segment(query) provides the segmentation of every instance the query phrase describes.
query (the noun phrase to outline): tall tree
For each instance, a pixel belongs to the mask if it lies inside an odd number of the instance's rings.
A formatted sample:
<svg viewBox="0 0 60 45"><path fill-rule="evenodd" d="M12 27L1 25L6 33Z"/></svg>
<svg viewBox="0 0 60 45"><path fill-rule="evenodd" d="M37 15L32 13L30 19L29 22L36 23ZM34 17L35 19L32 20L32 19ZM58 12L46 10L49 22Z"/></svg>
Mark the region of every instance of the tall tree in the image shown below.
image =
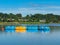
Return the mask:
<svg viewBox="0 0 60 45"><path fill-rule="evenodd" d="M17 14L15 15L19 18L22 18L22 14Z"/></svg>

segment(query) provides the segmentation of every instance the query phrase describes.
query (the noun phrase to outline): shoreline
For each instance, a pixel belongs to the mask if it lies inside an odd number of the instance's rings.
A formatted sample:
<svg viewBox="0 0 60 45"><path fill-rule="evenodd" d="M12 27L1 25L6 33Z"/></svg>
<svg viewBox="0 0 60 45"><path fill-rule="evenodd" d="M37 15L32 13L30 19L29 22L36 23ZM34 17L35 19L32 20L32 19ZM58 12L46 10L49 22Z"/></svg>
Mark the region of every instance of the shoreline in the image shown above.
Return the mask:
<svg viewBox="0 0 60 45"><path fill-rule="evenodd" d="M0 22L0 26L11 25L23 25L21 24L26 25L44 25L55 26L60 26L60 23L46 23L34 22Z"/></svg>

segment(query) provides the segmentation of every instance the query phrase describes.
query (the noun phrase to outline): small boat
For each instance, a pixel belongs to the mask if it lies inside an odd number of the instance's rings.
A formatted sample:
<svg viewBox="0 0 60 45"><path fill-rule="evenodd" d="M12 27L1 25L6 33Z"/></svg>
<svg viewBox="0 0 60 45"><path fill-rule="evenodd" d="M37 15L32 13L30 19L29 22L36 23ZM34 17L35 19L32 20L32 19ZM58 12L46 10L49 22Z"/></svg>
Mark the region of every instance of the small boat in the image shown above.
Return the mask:
<svg viewBox="0 0 60 45"><path fill-rule="evenodd" d="M50 27L46 26L40 26L40 29L38 29L42 32L49 32L50 31Z"/></svg>
<svg viewBox="0 0 60 45"><path fill-rule="evenodd" d="M17 31L15 32L26 32L26 27L24 26L17 26L15 30Z"/></svg>
<svg viewBox="0 0 60 45"><path fill-rule="evenodd" d="M15 32L15 28L17 27L13 26L5 26L5 32Z"/></svg>

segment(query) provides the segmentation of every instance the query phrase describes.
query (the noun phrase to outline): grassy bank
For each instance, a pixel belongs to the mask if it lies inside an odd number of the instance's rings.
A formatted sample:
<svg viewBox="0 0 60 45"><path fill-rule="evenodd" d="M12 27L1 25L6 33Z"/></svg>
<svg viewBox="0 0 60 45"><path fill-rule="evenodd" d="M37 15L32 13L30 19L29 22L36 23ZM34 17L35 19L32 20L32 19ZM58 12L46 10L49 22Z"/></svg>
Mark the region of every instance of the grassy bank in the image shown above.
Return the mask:
<svg viewBox="0 0 60 45"><path fill-rule="evenodd" d="M26 24L54 24L52 23L47 23L35 22L0 22L0 25L15 25ZM60 24L60 23L54 23L56 24Z"/></svg>
<svg viewBox="0 0 60 45"><path fill-rule="evenodd" d="M25 24L43 24L39 22L0 22L0 25L14 25Z"/></svg>

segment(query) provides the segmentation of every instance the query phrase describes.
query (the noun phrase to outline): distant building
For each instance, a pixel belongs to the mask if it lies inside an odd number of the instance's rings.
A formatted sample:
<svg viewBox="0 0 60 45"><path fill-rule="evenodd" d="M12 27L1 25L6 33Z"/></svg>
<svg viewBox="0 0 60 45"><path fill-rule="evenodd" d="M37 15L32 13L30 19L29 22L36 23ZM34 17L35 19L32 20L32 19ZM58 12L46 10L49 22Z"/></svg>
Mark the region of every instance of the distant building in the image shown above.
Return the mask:
<svg viewBox="0 0 60 45"><path fill-rule="evenodd" d="M15 19L10 19L13 21L15 21Z"/></svg>
<svg viewBox="0 0 60 45"><path fill-rule="evenodd" d="M3 21L5 19L2 18L1 20Z"/></svg>
<svg viewBox="0 0 60 45"><path fill-rule="evenodd" d="M46 20L39 20L39 22L46 22Z"/></svg>
<svg viewBox="0 0 60 45"><path fill-rule="evenodd" d="M12 22L16 19L7 19L8 22Z"/></svg>
<svg viewBox="0 0 60 45"><path fill-rule="evenodd" d="M4 22L5 21L2 17L1 21Z"/></svg>
<svg viewBox="0 0 60 45"><path fill-rule="evenodd" d="M25 19L21 18L23 19L18 19L19 21L23 21L27 22L28 20L29 19Z"/></svg>

